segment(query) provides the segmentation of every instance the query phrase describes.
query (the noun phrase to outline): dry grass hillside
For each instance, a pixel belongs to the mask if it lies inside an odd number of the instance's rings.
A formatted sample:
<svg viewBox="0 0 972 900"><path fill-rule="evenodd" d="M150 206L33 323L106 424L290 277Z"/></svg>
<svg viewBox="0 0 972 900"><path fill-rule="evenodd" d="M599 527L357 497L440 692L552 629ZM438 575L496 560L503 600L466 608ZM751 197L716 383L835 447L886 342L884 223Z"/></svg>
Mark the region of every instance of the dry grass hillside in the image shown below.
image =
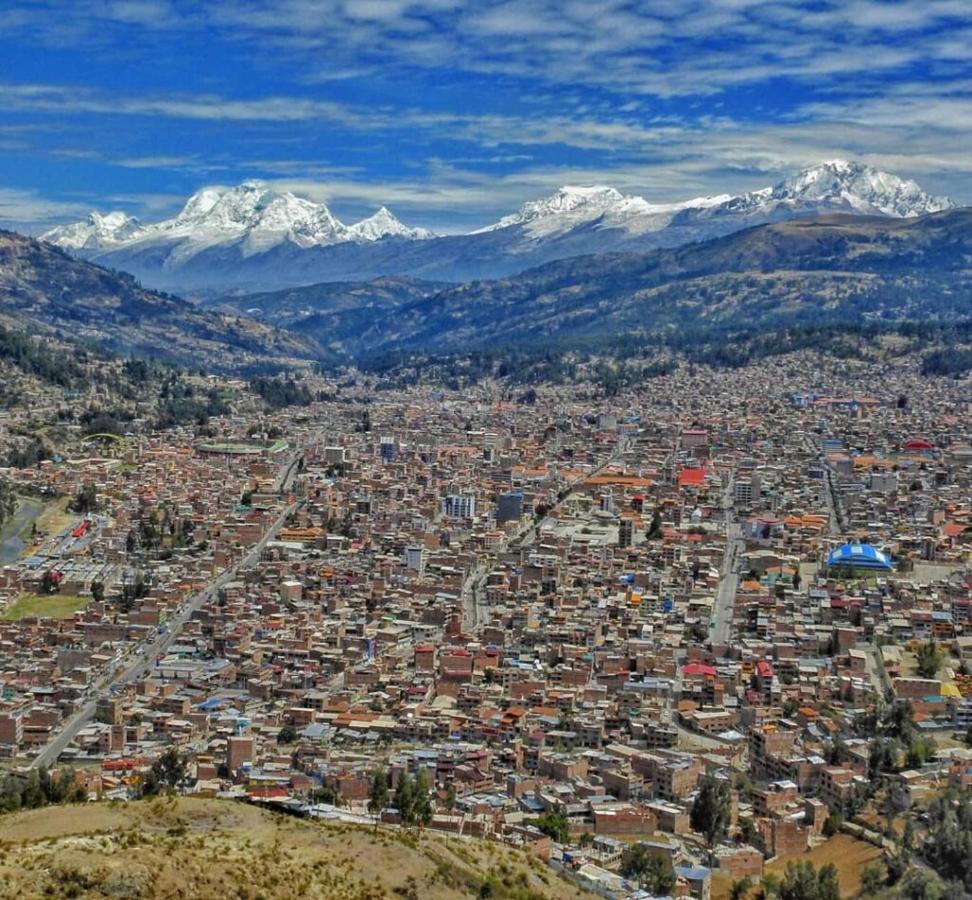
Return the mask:
<svg viewBox="0 0 972 900"><path fill-rule="evenodd" d="M234 802L183 798L158 798L152 801L49 808L10 815L0 820L0 898L62 897L89 898L253 898L341 898L345 900L484 897L532 900L579 897L583 894L535 858L499 844L392 830L298 820Z"/></svg>

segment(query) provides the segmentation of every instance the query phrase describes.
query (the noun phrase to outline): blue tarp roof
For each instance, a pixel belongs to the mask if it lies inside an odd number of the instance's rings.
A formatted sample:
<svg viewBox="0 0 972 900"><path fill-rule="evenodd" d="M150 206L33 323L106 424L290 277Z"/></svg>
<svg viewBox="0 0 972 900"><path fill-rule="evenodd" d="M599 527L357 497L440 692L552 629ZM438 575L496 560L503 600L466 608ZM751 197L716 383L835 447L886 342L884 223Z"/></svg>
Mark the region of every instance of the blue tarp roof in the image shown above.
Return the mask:
<svg viewBox="0 0 972 900"><path fill-rule="evenodd" d="M889 557L869 544L848 543L837 548L830 553L827 558L828 565L835 566L844 565L859 568L866 568L886 570L890 570L892 566Z"/></svg>

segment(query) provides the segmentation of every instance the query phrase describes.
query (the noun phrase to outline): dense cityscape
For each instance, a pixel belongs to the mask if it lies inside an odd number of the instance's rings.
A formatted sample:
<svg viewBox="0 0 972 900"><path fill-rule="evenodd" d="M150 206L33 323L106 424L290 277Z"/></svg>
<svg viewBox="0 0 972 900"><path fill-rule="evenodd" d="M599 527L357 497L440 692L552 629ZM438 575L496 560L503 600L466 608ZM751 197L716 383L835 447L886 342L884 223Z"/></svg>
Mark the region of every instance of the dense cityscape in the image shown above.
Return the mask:
<svg viewBox="0 0 972 900"><path fill-rule="evenodd" d="M968 381L921 378L910 363L858 363L797 353L729 372L686 366L610 397L593 384L545 385L518 394L488 381L460 393L429 385L391 392L365 376L338 381L308 374L301 402L254 417L229 409L200 429L94 434L80 455L4 472L5 485L31 502L4 530L0 625L0 749L12 771L32 774L4 785L6 801L18 806L37 771L64 772L89 797L130 799L163 786L202 797L236 798L322 819L409 824L526 847L592 890L645 890L723 896L731 885L781 872L774 861L843 844L866 847L874 869L884 852L901 853L883 823L888 803L903 821L945 783L964 789L972 776L972 637L972 458ZM664 861L660 868L631 869L630 845ZM861 886L860 867L839 873L843 890ZM239 404L254 402L238 381Z"/></svg>
<svg viewBox="0 0 972 900"><path fill-rule="evenodd" d="M959 0L84 0L2 0L0 102L0 900L972 900L972 115L972 6Z"/></svg>

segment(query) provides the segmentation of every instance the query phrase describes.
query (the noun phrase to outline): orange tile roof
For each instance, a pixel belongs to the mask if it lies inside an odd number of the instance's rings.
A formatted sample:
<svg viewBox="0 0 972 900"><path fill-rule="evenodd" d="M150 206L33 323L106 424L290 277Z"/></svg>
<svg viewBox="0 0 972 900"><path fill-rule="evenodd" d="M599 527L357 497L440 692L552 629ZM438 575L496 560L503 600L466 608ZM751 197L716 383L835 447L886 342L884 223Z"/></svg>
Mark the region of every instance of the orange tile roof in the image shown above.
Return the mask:
<svg viewBox="0 0 972 900"><path fill-rule="evenodd" d="M689 486L700 486L704 484L706 474L706 470L700 467L694 468L683 468L680 472L678 478L678 483L680 487Z"/></svg>

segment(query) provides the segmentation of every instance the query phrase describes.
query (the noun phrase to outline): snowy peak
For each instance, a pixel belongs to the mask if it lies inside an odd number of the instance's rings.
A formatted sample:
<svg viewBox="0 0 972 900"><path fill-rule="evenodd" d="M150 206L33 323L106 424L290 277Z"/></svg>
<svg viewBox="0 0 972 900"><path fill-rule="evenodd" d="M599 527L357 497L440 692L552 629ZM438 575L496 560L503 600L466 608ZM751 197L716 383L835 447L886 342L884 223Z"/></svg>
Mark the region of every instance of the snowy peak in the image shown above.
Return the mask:
<svg viewBox="0 0 972 900"><path fill-rule="evenodd" d="M427 230L404 225L384 206L355 224L344 224L323 204L267 183L249 180L235 186L206 186L191 196L174 217L146 226L120 212L90 215L85 221L50 230L41 237L80 255L135 274L145 283L168 290L202 289L269 289L317 281L360 280L389 275L416 275L450 281L502 277L557 259L604 252L637 252L703 241L749 227L823 213L850 213L908 218L953 208L950 199L928 195L914 182L856 162L836 159L816 164L773 185L749 192L659 203L601 184L564 186L545 197L531 200L493 224L467 234L438 238Z"/></svg>
<svg viewBox="0 0 972 900"><path fill-rule="evenodd" d="M835 159L810 167L776 185L768 195L768 202L776 201L812 203L852 208L863 213L900 217L912 217L954 208L954 204L948 198L932 196L924 192L916 182L883 172L861 163Z"/></svg>
<svg viewBox="0 0 972 900"><path fill-rule="evenodd" d="M633 237L664 230L681 210L702 210L721 205L732 198L728 195L694 198L686 201L671 203L652 203L640 196L624 194L612 187L596 185L592 186L565 186L549 197L525 203L517 212L480 231L485 233L518 226L533 241L564 235L583 226L594 231L611 231L624 233Z"/></svg>
<svg viewBox="0 0 972 900"><path fill-rule="evenodd" d="M68 249L99 249L117 245L136 235L141 227L138 219L118 210L102 215L94 211L82 222L56 227L42 234L41 239Z"/></svg>
<svg viewBox="0 0 972 900"><path fill-rule="evenodd" d="M43 239L69 249L112 249L122 246L141 247L160 243L173 244L172 261L184 261L207 248L222 245L238 245L244 257L261 253L281 244L288 243L304 248L356 241L376 241L389 236L411 240L423 240L436 236L427 229L407 227L384 206L370 217L349 228L336 218L325 204L299 197L288 191L278 191L261 182L251 180L234 187L208 186L192 195L175 217L143 227L120 212L102 216L93 212L87 221L53 229L42 235Z"/></svg>
<svg viewBox="0 0 972 900"><path fill-rule="evenodd" d="M494 224L480 230L484 232L498 230L517 225L524 226L559 219L572 227L580 222L597 218L609 209L625 200L625 196L615 189L607 186L564 186L550 196L524 203L517 212L504 217ZM531 232L540 233L548 229L530 229Z"/></svg>
<svg viewBox="0 0 972 900"><path fill-rule="evenodd" d="M423 240L435 237L434 233L426 229L406 226L383 205L377 212L370 216L349 227L348 231L357 239L367 241L375 241L387 237L396 237L414 240Z"/></svg>
<svg viewBox="0 0 972 900"><path fill-rule="evenodd" d="M298 197L291 193L275 191L258 182L248 181L234 188L205 188L191 197L181 212L173 219L153 226L160 231L177 230L221 232L233 237L254 231L287 235L291 232L336 237L345 228L330 212L325 205Z"/></svg>

